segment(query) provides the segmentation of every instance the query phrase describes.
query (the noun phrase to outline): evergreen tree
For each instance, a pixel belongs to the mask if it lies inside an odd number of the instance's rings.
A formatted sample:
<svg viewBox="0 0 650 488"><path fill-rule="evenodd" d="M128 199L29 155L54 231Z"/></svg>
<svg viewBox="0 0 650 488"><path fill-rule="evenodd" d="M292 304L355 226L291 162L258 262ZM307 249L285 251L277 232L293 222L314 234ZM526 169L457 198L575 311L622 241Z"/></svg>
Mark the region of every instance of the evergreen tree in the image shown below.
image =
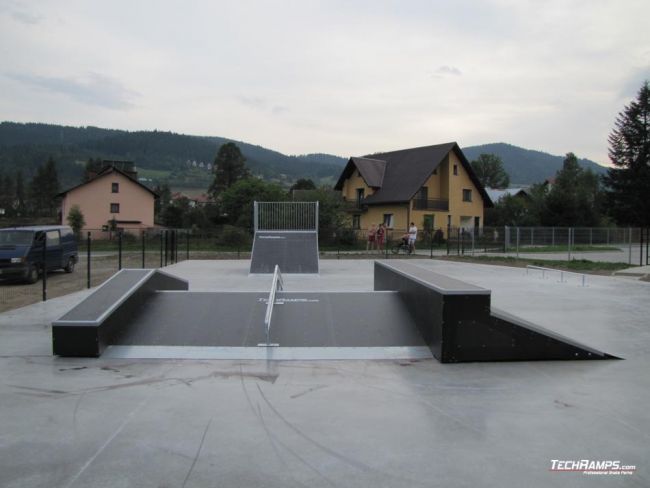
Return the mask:
<svg viewBox="0 0 650 488"><path fill-rule="evenodd" d="M214 179L207 191L215 198L238 181L248 177L250 174L245 164L246 160L242 154L239 148L235 143L229 142L221 146L215 159L213 167L214 175Z"/></svg>
<svg viewBox="0 0 650 488"><path fill-rule="evenodd" d="M627 225L650 226L650 83L645 81L638 93L637 98L630 103L618 116L615 123L615 127L609 137L609 157L614 167L609 169L607 175L603 178L606 188L606 202L610 213L617 223Z"/></svg>
<svg viewBox="0 0 650 488"><path fill-rule="evenodd" d="M13 205L15 197L15 189L13 180L9 174L5 174L4 176L0 174L0 206L4 211L4 216L14 216L14 209Z"/></svg>
<svg viewBox="0 0 650 488"><path fill-rule="evenodd" d="M45 216L52 217L57 208L56 201L56 196L59 192L59 185L57 169L54 160L50 157L45 165L39 166L32 180L30 187L30 194L37 216Z"/></svg>
<svg viewBox="0 0 650 488"><path fill-rule="evenodd" d="M480 154L477 159L471 162L471 165L477 177L483 186L487 188L496 188L503 189L508 187L510 182L509 176L503 166L503 162L499 156L492 154Z"/></svg>
<svg viewBox="0 0 650 488"><path fill-rule="evenodd" d="M22 216L26 211L26 197L25 193L24 180L22 170L18 170L16 173L16 183L15 187L16 207L16 212L18 216Z"/></svg>
<svg viewBox="0 0 650 488"><path fill-rule="evenodd" d="M154 207L154 218L156 222L162 222L164 219L164 215L168 206L170 205L171 197L171 190L167 182L166 182L161 185L156 186L155 191L160 197L155 200Z"/></svg>
<svg viewBox="0 0 650 488"><path fill-rule="evenodd" d="M582 226L586 227L599 225L601 220L599 200L600 189L598 177L592 171L583 169L578 163L577 157L572 153L568 153L563 164L563 169L557 173L555 184L545 199L542 215L542 224L548 226Z"/></svg>

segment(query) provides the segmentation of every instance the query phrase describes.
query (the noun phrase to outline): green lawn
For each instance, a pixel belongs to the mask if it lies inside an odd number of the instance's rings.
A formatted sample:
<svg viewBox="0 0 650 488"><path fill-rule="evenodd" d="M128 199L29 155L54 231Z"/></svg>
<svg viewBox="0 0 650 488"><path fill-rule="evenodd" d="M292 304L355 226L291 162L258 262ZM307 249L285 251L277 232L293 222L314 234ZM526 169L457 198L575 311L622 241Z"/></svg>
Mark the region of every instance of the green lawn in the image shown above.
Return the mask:
<svg viewBox="0 0 650 488"><path fill-rule="evenodd" d="M528 265L571 271L598 274L610 274L615 271L631 267L628 263L591 261L583 259L567 261L568 260L551 260L529 259L511 257L491 256L446 256L437 259L468 262L474 262L482 264L491 264L518 267L524 267Z"/></svg>
<svg viewBox="0 0 650 488"><path fill-rule="evenodd" d="M556 245L552 246L519 246L519 253L544 253L567 252L569 246L565 245ZM620 248L615 246L599 245L575 245L571 247L571 252L592 252L615 251L620 251ZM515 252L517 251L516 247L511 246L506 252Z"/></svg>

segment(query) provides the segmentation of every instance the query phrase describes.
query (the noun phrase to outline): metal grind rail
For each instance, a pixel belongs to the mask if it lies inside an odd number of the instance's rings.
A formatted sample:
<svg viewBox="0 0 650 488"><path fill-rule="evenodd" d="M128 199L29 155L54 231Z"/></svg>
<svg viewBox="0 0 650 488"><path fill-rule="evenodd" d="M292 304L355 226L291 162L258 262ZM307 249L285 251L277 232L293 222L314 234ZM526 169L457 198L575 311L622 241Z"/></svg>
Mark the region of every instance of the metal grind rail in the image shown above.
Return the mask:
<svg viewBox="0 0 650 488"><path fill-rule="evenodd" d="M270 344L270 332L272 317L273 308L275 303L276 292L283 289L283 281L279 266L275 265L272 285L268 300L264 322L266 330L266 344L259 344L262 346L277 346L277 344Z"/></svg>
<svg viewBox="0 0 650 488"><path fill-rule="evenodd" d="M586 275L583 273L579 273L543 267L532 265L526 265L526 274L528 274L529 269L542 271L542 279L545 279L545 272L555 272L560 273L560 283L565 283L564 276L565 273L570 274L581 276L582 280L581 281L581 286L586 287Z"/></svg>

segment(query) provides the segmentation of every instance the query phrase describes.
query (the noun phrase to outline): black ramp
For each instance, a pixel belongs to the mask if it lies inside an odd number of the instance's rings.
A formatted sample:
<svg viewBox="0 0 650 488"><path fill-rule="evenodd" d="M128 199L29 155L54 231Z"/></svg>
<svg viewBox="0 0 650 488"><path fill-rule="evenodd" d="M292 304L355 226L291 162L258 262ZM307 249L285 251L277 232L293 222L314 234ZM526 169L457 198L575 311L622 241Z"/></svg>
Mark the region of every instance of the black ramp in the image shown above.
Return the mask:
<svg viewBox="0 0 650 488"><path fill-rule="evenodd" d="M118 336L133 325L132 318L143 304L158 290L187 290L189 285L186 281L156 270L122 269L78 305L52 324L52 335L53 351L55 355L64 356L97 357Z"/></svg>
<svg viewBox="0 0 650 488"><path fill-rule="evenodd" d="M276 232L259 231L255 234L251 259L250 274L272 274L277 264L283 274L291 273L302 274L317 274L319 270L318 243L318 234L314 232L294 232L290 231Z"/></svg>
<svg viewBox="0 0 650 488"><path fill-rule="evenodd" d="M375 290L395 290L399 292L431 352L441 362L501 361L579 359L611 359L615 357L589 347L536 325L503 312L491 310L490 291L404 262L379 262L375 261Z"/></svg>
<svg viewBox="0 0 650 488"><path fill-rule="evenodd" d="M280 293L276 297L270 335L271 342L288 347L369 347L426 346L415 324L397 293ZM267 299L263 294L252 292L214 293L180 292L158 292L145 303L132 318L133 326L114 341L113 345L146 346L202 346L253 347L266 342L264 323Z"/></svg>

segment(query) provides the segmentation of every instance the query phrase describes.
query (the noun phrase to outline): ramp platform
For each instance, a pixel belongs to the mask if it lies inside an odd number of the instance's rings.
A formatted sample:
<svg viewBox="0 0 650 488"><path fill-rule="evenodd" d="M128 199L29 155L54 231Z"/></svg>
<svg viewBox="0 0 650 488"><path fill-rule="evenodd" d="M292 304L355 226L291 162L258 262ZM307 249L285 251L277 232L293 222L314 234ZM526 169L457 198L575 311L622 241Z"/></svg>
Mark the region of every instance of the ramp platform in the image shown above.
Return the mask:
<svg viewBox="0 0 650 488"><path fill-rule="evenodd" d="M277 232L267 231L259 231L255 233L251 259L250 274L268 274L273 273L275 266L279 266L284 274L298 273L307 274L319 274L318 236L317 232L305 231L281 231Z"/></svg>
<svg viewBox="0 0 650 488"><path fill-rule="evenodd" d="M375 262L374 292L303 292L283 291L280 272L276 269L270 295L263 292L189 292L187 282L156 270L122 270L76 307L54 323L52 329L54 354L62 356L99 356L109 347L111 357L169 357L263 359L379 359L436 357L442 363L459 362L567 359L610 359L614 357L504 312L491 309L490 291L398 260Z"/></svg>

